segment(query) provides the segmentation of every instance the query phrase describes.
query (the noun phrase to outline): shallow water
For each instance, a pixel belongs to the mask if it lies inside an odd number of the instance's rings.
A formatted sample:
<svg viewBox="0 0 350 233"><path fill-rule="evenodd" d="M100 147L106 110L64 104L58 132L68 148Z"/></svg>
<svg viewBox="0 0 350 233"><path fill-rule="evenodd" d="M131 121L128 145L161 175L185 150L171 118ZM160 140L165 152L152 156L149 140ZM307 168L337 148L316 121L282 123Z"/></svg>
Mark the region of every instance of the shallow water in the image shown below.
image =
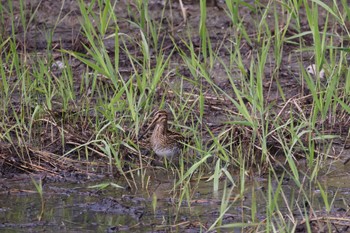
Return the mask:
<svg viewBox="0 0 350 233"><path fill-rule="evenodd" d="M127 187L126 183L113 179L104 179L96 181L83 180L71 183L63 182L51 182L49 176L43 186L43 196L44 202L43 213L41 214L42 203L34 185L28 175L21 175L15 178L1 180L0 205L0 232L55 232L59 231L64 232L124 232L135 231L139 232L170 231L193 232L206 231L220 215L221 198L226 184L226 194L230 196L230 201L232 205L223 217L223 224L246 222L250 220L252 200L255 200L257 207L257 219L263 221L265 217L268 181L266 177L255 177L246 182L244 197L235 200L239 193L239 187L236 187L228 182L222 181L218 192L213 192L213 183L203 180L191 182L191 191L189 201L184 197L181 204L181 208L178 208L180 197L172 192L175 176L168 171L150 171L148 189L141 189L141 183L137 184L138 189L125 189L110 187L100 190L88 186L112 182L122 186ZM350 181L348 177L349 169L339 161L333 163L325 169L327 175L320 174L319 179L329 196L329 201L333 200L332 213L347 209L347 205L350 201ZM293 180L285 176L282 183L283 192L287 200L297 199L300 191L294 184ZM317 185L304 190L313 190L313 209L320 214L325 211L323 200ZM288 213L284 200L282 197L278 203L281 213ZM239 179L238 175L234 175L234 181L238 183ZM272 181L272 186L277 187L278 181ZM295 215L299 215L297 210L292 210ZM234 230L241 233L240 229ZM36 180L40 179L37 175Z"/></svg>

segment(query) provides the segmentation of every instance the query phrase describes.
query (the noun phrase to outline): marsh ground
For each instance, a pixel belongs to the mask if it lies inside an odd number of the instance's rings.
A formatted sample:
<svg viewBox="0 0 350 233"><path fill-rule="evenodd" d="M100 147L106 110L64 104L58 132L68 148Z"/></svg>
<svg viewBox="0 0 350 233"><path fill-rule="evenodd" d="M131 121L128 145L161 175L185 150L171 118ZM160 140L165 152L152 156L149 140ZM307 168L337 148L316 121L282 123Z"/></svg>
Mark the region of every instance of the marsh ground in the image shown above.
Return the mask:
<svg viewBox="0 0 350 233"><path fill-rule="evenodd" d="M341 233L349 229L349 163L344 163L349 157L349 95L348 48L349 38L346 2L316 2L283 3L275 1L246 1L238 4L233 1L231 12L225 2L209 2L205 8L195 1L181 3L155 0L147 3L127 1L114 2L93 1L80 4L76 1L1 1L1 65L2 111L0 155L1 195L1 228L8 231L25 228L34 231L44 229L51 231L57 227L69 231L81 229L112 231L136 229L140 231L203 231L227 224L241 223L228 228L257 230L266 219L268 193L283 186L283 200L296 199L290 203L280 201L277 213L284 220L268 219L281 228L302 232L312 229L336 229ZM167 109L173 118L172 127L193 139L188 154L187 165L179 168L159 168L152 166L147 142L137 142L136 137L143 129L152 111L159 107ZM311 79L304 69L311 64L321 64L327 75L326 80ZM39 196L30 175L36 180L44 180L43 199ZM332 202L330 209L325 210L324 198ZM203 21L203 7L206 13L205 29L200 26ZM112 184L117 184L127 189L121 191ZM220 181L219 189L213 188L215 181ZM225 200L230 208L224 213ZM311 192L294 192L295 188ZM276 174L272 183L269 173ZM44 213L40 210L45 199ZM255 214L252 206L259 207ZM199 163L204 157L211 158ZM87 186L95 187L92 192ZM192 174L185 173L192 168Z"/></svg>

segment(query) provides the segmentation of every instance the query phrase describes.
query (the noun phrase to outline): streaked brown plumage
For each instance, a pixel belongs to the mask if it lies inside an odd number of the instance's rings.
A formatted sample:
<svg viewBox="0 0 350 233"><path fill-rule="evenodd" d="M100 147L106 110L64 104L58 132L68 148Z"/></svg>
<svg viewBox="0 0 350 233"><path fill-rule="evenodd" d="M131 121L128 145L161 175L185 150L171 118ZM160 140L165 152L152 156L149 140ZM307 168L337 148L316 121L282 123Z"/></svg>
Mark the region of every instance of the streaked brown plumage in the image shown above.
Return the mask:
<svg viewBox="0 0 350 233"><path fill-rule="evenodd" d="M153 150L158 156L162 157L166 157L170 159L181 154L182 144L179 142L184 140L184 137L180 134L168 130L168 125L167 123L168 119L167 112L163 110L160 110L155 113L152 121L148 128L146 129L145 134L150 128L154 127L151 137L151 146Z"/></svg>

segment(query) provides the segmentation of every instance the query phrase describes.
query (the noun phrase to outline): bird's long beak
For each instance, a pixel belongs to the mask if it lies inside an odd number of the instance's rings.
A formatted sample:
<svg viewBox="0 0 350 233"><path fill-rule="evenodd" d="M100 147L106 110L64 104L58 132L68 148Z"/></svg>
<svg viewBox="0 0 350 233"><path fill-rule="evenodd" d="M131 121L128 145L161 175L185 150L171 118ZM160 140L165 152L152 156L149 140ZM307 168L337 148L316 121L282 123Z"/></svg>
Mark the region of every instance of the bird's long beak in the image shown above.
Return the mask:
<svg viewBox="0 0 350 233"><path fill-rule="evenodd" d="M153 121L151 123L146 129L138 138L138 140L141 140L144 135L155 125L156 119L153 119Z"/></svg>

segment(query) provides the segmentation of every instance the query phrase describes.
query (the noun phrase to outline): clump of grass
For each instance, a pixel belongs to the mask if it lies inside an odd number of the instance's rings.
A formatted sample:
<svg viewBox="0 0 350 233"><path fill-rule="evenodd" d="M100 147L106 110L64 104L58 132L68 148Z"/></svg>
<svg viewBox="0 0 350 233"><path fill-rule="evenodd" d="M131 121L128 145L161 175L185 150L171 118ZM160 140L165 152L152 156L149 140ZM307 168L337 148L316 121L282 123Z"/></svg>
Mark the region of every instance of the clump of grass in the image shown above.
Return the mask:
<svg viewBox="0 0 350 233"><path fill-rule="evenodd" d="M43 195L43 188L42 179L38 180L40 181L38 182L37 183L33 177L31 177L32 179L33 184L34 184L37 191L39 195L41 204L40 213L37 217L40 222L45 212L45 203Z"/></svg>

